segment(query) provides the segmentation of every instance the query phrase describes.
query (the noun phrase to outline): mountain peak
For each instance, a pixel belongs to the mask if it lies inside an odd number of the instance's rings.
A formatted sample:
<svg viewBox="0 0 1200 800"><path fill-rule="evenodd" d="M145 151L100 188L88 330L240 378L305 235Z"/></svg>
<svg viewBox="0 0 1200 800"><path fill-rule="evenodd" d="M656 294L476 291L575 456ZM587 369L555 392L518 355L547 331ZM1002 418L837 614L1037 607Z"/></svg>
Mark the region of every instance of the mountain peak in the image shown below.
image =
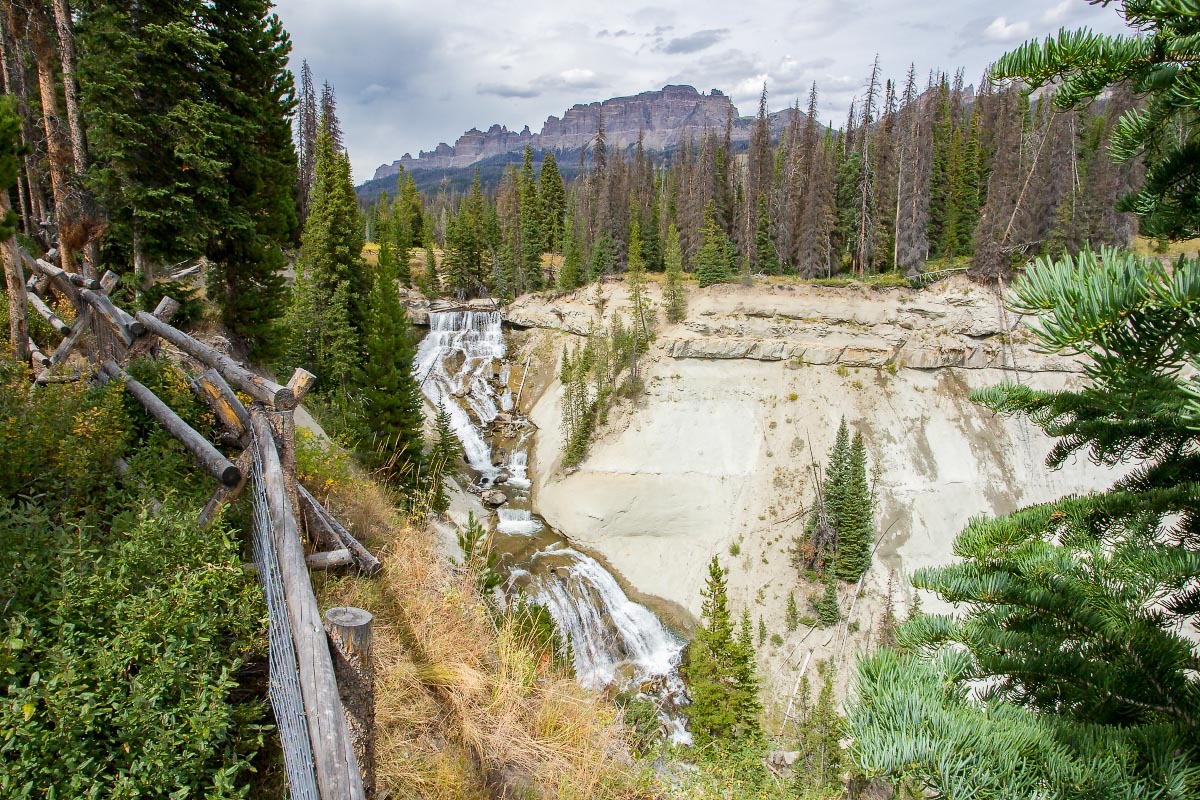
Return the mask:
<svg viewBox="0 0 1200 800"><path fill-rule="evenodd" d="M433 151L421 151L415 159L408 152L398 161L378 167L374 179L397 175L401 166L408 170L440 170L468 167L489 157L522 149L527 145L539 150L572 151L589 145L598 130L600 117L603 112L607 144L612 147L623 148L634 144L641 135L648 150L660 151L676 146L687 133L698 138L705 129L722 130L730 116L738 120L739 114L727 95L716 88L704 95L691 85L668 85L658 90L572 106L560 117L549 115L536 135L526 126L517 134L501 124L492 124L484 133L475 126L460 136L453 146L441 143Z"/></svg>

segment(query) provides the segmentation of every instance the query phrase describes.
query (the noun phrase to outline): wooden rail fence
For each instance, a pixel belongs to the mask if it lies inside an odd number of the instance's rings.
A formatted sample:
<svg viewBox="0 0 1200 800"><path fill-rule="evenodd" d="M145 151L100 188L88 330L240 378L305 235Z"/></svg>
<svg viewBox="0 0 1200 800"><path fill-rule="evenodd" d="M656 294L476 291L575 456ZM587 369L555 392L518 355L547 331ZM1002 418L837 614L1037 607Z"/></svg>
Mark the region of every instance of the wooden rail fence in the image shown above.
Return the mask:
<svg viewBox="0 0 1200 800"><path fill-rule="evenodd" d="M29 347L36 385L81 379L98 383L119 380L132 397L192 454L199 466L219 484L197 520L198 531L210 524L227 504L236 502L250 478L262 508L256 515L256 530L264 539L254 543L259 572L271 619L271 699L283 745L291 797L324 800L367 800L374 796L373 730L362 722L375 718L372 708L343 708L343 696L373 697L370 663L370 614L360 609L332 609L328 627L323 624L308 570L354 567L363 575L377 575L381 563L296 479L293 411L316 380L312 374L298 369L286 387L252 372L229 357L169 324L180 304L165 297L153 313L124 311L109 297L120 277L108 271L99 281L86 279L20 250L21 262L32 271L26 286L30 306L64 339L50 354L30 338ZM160 341L166 341L208 369L192 379L193 392L210 407L224 430L222 444L243 450L233 461L124 368L132 359L157 353ZM306 522L312 540L334 544L331 550L306 553L300 529ZM54 302L68 302L77 314L70 325L54 313ZM65 371L73 355L82 358L82 368ZM252 399L248 409L236 391Z"/></svg>

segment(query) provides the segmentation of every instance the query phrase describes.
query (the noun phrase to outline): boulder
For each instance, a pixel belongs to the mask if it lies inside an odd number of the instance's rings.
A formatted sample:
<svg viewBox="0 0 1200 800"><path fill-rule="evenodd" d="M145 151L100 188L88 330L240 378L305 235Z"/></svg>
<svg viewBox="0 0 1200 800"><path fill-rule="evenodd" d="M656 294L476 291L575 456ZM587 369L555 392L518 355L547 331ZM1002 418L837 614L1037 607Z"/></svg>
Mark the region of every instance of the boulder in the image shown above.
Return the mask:
<svg viewBox="0 0 1200 800"><path fill-rule="evenodd" d="M508 497L501 491L494 489L490 489L481 493L481 500L486 505L495 508L503 505L508 502Z"/></svg>

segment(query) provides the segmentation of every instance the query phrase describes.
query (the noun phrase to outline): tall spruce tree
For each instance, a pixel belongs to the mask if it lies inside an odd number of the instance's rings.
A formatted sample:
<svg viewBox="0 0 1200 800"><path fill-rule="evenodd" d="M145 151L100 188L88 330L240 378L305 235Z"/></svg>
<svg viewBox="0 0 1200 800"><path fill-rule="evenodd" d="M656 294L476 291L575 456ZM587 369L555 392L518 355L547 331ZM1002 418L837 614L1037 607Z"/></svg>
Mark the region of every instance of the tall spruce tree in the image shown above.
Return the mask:
<svg viewBox="0 0 1200 800"><path fill-rule="evenodd" d="M278 351L274 322L284 308L283 271L287 264L281 246L291 240L298 225L295 205L296 163L289 118L295 105L292 78L285 65L292 45L269 0L242 0L236 3L205 4L203 27L219 47L217 56L201 71L220 109L226 200L210 223L214 226L203 249L212 264L207 276L208 298L217 304L225 327L246 339L254 355L274 356Z"/></svg>
<svg viewBox="0 0 1200 800"><path fill-rule="evenodd" d="M564 248L563 233L564 218L566 213L566 199L565 186L559 170L554 152L548 149L544 154L538 180L538 188L539 206L542 214L541 225L546 249L552 252L562 252Z"/></svg>
<svg viewBox="0 0 1200 800"><path fill-rule="evenodd" d="M663 297L666 315L670 322L682 322L686 317L686 293L683 283L682 256L678 229L672 224L668 230L665 259L666 264Z"/></svg>
<svg viewBox="0 0 1200 800"><path fill-rule="evenodd" d="M709 573L703 596L701 624L687 650L685 677L692 704L686 708L695 746L702 747L710 743L727 744L759 736L758 715L761 709L753 676L753 654L740 645L728 606L725 575L716 556L709 564Z"/></svg>
<svg viewBox="0 0 1200 800"><path fill-rule="evenodd" d="M392 483L411 495L416 492L424 472L421 434L423 423L421 392L412 370L416 349L414 336L399 300L397 275L393 260L381 258L374 274L367 306L366 328L362 331L363 347L362 383L363 399L362 425L364 430L358 449L368 463L380 469Z"/></svg>
<svg viewBox="0 0 1200 800"><path fill-rule="evenodd" d="M874 542L872 498L867 476L865 444L861 432L856 431L846 456L842 482L838 520L838 543L836 559L836 573L840 579L852 582L858 580L869 567Z"/></svg>
<svg viewBox="0 0 1200 800"><path fill-rule="evenodd" d="M732 254L736 259L736 253L729 238L717 223L716 205L710 202L705 212L705 222L701 233L703 238L696 262L696 273L701 287L728 281L736 270L730 259Z"/></svg>

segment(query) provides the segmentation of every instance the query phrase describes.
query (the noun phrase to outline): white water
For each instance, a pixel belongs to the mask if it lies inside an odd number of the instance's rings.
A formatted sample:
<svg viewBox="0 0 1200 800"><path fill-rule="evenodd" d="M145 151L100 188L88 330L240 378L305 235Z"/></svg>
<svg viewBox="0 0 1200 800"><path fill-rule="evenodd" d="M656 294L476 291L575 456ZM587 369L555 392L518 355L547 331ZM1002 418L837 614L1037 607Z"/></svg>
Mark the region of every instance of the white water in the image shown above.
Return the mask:
<svg viewBox="0 0 1200 800"><path fill-rule="evenodd" d="M668 630L648 608L630 600L614 578L596 560L561 541L555 541L520 563L510 565L507 586L510 595L521 588L537 603L547 608L572 651L577 681L594 690L616 684L620 690L640 692L646 687L663 709L687 702L677 670L684 642ZM430 330L417 351L415 371L423 392L435 407L444 404L471 468L489 485L505 471L504 487L511 504L497 510L497 532L522 537L554 534L527 508L513 508L511 502L528 503L528 455L532 429L519 433L503 469L495 464L492 449L483 432L501 411L513 410L505 345L499 312L430 312ZM660 715L674 742L691 741L679 717L664 710ZM516 413L516 425L527 423Z"/></svg>
<svg viewBox="0 0 1200 800"><path fill-rule="evenodd" d="M655 615L643 606L630 600L611 575L594 559L570 547L552 545L533 556L525 589L534 601L548 609L572 647L577 680L586 687L599 689L615 683L640 682L649 678L666 676L674 672L684 643L665 628Z"/></svg>
<svg viewBox="0 0 1200 800"><path fill-rule="evenodd" d="M530 510L501 508L497 510L498 517L497 528L499 532L511 535L520 535L527 536L535 534L543 529L543 525L532 517Z"/></svg>
<svg viewBox="0 0 1200 800"><path fill-rule="evenodd" d="M463 445L466 458L471 467L491 480L500 472L493 464L491 448L483 437L481 427L495 419L499 411L495 392L489 382L495 360L504 358L505 348L499 312L434 312L429 315L430 332L421 342L415 360L415 373L424 394L435 407L444 406L450 414L452 427ZM446 367L452 356L461 356L461 365L453 372ZM474 422L456 398L462 398L475 416Z"/></svg>

